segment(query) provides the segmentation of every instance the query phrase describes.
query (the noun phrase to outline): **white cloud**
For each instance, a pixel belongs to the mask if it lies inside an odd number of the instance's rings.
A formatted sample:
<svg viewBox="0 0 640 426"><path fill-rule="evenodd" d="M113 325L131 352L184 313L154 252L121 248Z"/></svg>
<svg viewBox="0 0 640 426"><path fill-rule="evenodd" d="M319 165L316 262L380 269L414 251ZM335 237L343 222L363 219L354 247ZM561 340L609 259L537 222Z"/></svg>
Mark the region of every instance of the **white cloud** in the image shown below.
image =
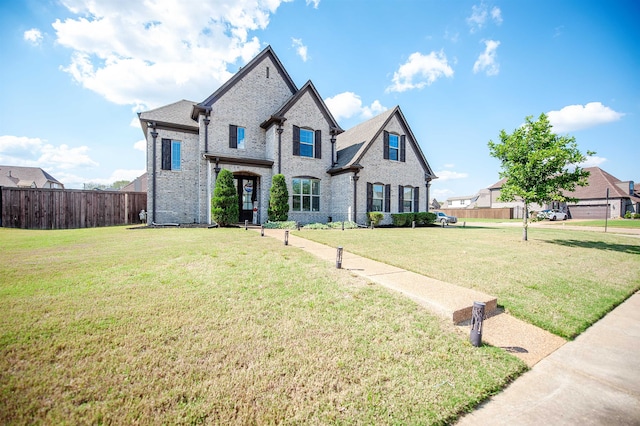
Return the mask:
<svg viewBox="0 0 640 426"><path fill-rule="evenodd" d="M450 189L432 189L430 192L433 197L440 201L443 201L447 199L451 195L455 192Z"/></svg>
<svg viewBox="0 0 640 426"><path fill-rule="evenodd" d="M27 41L33 45L36 46L40 45L41 42L43 38L41 31L37 29L33 28L24 32L23 36L25 41Z"/></svg>
<svg viewBox="0 0 640 426"><path fill-rule="evenodd" d="M55 21L52 25L55 30L58 44L72 50L70 63L62 69L70 74L75 81L115 103L135 105L142 109L153 108L181 98L201 100L232 75L227 69L228 65L242 64L256 55L261 48L260 41L255 37L249 37L249 32L266 28L270 17L280 5L281 0L256 1L252 0L223 0L199 3L197 8L182 0L151 0L147 2L128 2L125 7L120 0L64 0L63 4L77 16Z"/></svg>
<svg viewBox="0 0 640 426"><path fill-rule="evenodd" d="M138 141L133 145L134 149L139 151L146 152L147 148L147 141L144 139Z"/></svg>
<svg viewBox="0 0 640 426"><path fill-rule="evenodd" d="M437 79L443 77L452 77L454 73L452 68L449 65L443 51L438 52L432 52L426 56L418 52L411 54L407 62L401 65L398 70L394 73L391 86L387 87L386 92L402 92L412 89L420 89L427 85L431 85Z"/></svg>
<svg viewBox="0 0 640 426"><path fill-rule="evenodd" d="M590 167L598 167L608 160L607 159L603 157L595 156L588 156L585 162L579 164L579 166L583 168Z"/></svg>
<svg viewBox="0 0 640 426"><path fill-rule="evenodd" d="M335 119L339 121L340 119L345 118L358 117L364 119L368 119L388 109L381 105L379 101L375 100L370 106L364 106L363 107L361 97L352 92L343 92L331 98L325 99L325 102Z"/></svg>
<svg viewBox="0 0 640 426"><path fill-rule="evenodd" d="M306 62L308 57L307 54L308 48L302 43L302 39L300 39L292 38L292 45L295 49L297 54L300 56L304 63L305 62Z"/></svg>
<svg viewBox="0 0 640 426"><path fill-rule="evenodd" d="M498 7L494 7L489 10L489 8L484 2L479 5L472 6L472 14L466 20L470 28L470 32L473 33L483 28L490 20L499 26L503 21L501 11Z"/></svg>
<svg viewBox="0 0 640 426"><path fill-rule="evenodd" d="M455 172L456 171L446 170L442 170L435 173L438 178L439 182L450 180L461 179L466 178L468 177L468 173Z"/></svg>
<svg viewBox="0 0 640 426"><path fill-rule="evenodd" d="M129 125L131 126L129 127L140 128L141 128L141 124L139 119L137 116L133 118L132 119Z"/></svg>
<svg viewBox="0 0 640 426"><path fill-rule="evenodd" d="M315 9L318 9L319 3L320 5L320 0L306 0L306 5L313 5L314 10Z"/></svg>
<svg viewBox="0 0 640 426"><path fill-rule="evenodd" d="M473 69L474 73L476 73L484 71L487 76L491 76L499 74L499 65L496 61L497 54L496 51L500 44L500 41L489 40L485 40L485 51L480 54L474 65Z"/></svg>
<svg viewBox="0 0 640 426"><path fill-rule="evenodd" d="M626 114L615 111L599 102L592 102L585 105L570 105L565 107L558 111L551 111L547 113L550 123L553 127L554 133L564 133L583 129L620 120Z"/></svg>
<svg viewBox="0 0 640 426"><path fill-rule="evenodd" d="M57 146L46 143L46 140L38 138L31 138L19 136L4 135L0 137L0 163L20 166L37 167L41 167L47 169L71 169L77 167L92 167L99 164L92 160L88 154L89 149L87 146L71 147L65 144Z"/></svg>

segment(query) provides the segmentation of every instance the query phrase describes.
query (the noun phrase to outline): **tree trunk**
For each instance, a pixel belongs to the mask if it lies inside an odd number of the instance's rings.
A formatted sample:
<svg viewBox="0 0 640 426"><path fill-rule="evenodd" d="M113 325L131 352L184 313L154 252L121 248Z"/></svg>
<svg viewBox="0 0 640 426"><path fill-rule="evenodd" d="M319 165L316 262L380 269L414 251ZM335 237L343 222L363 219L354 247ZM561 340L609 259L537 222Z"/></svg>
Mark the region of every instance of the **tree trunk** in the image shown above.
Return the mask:
<svg viewBox="0 0 640 426"><path fill-rule="evenodd" d="M528 241L528 204L525 200L524 204L523 223L523 229L522 240L524 241Z"/></svg>

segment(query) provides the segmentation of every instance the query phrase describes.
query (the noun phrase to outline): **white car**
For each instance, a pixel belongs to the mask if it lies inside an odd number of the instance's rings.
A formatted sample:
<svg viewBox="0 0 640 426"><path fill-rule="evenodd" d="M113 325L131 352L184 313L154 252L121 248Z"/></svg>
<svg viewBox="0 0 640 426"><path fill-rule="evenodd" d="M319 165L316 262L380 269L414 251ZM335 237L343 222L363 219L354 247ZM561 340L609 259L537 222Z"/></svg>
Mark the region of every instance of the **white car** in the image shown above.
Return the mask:
<svg viewBox="0 0 640 426"><path fill-rule="evenodd" d="M553 221L558 220L565 220L569 219L566 213L556 209L551 209L553 210L549 210L546 216L549 220Z"/></svg>

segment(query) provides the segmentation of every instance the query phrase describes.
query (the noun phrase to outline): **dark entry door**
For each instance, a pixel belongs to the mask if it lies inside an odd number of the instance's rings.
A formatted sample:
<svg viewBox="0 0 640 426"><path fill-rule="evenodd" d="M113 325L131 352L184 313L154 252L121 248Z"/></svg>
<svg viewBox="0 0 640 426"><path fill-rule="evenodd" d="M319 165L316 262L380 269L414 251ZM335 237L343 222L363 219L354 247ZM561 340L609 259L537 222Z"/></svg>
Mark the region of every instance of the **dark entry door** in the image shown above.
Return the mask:
<svg viewBox="0 0 640 426"><path fill-rule="evenodd" d="M237 187L239 210L239 219L242 224L246 219L251 223L253 219L253 205L256 200L257 186L257 177L253 176L236 176L235 179Z"/></svg>

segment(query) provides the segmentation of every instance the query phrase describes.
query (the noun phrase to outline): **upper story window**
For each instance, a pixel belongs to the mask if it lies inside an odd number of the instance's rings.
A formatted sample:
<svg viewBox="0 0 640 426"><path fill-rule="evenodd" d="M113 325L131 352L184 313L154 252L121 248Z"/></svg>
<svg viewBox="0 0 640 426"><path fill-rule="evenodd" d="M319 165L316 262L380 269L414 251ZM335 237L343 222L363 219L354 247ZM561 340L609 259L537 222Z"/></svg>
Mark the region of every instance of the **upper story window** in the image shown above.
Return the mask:
<svg viewBox="0 0 640 426"><path fill-rule="evenodd" d="M293 178L292 183L292 191L293 195L292 202L292 211L320 211L320 180L309 178Z"/></svg>
<svg viewBox="0 0 640 426"><path fill-rule="evenodd" d="M293 155L298 156L321 159L321 130L314 130L293 126Z"/></svg>
<svg viewBox="0 0 640 426"><path fill-rule="evenodd" d="M234 125L229 125L229 148L238 149L245 149L245 129L246 128Z"/></svg>
<svg viewBox="0 0 640 426"><path fill-rule="evenodd" d="M161 168L163 170L174 170L176 171L181 170L181 142L179 141L168 139L162 139Z"/></svg>
<svg viewBox="0 0 640 426"><path fill-rule="evenodd" d="M398 161L399 157L399 140L398 135L390 134L389 137L389 159L391 160Z"/></svg>
<svg viewBox="0 0 640 426"><path fill-rule="evenodd" d="M367 183L367 211L390 212L390 189L391 185L387 184L387 185L380 183Z"/></svg>
<svg viewBox="0 0 640 426"><path fill-rule="evenodd" d="M401 136L384 131L383 136L383 158L395 161L405 162L405 150L406 140L405 135L401 135Z"/></svg>

